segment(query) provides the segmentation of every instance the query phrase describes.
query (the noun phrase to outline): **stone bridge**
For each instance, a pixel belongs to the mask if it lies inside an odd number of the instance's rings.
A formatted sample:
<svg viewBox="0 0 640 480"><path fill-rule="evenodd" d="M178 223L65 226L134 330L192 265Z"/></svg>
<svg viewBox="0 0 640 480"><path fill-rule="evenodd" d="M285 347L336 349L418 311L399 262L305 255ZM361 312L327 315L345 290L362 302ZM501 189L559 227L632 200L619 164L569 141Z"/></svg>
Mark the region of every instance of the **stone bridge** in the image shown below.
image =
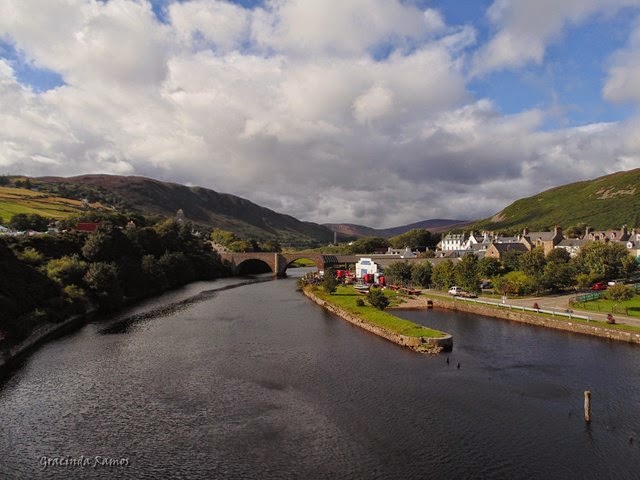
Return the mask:
<svg viewBox="0 0 640 480"><path fill-rule="evenodd" d="M222 260L230 263L234 273L238 273L242 264L249 261L260 261L268 265L275 276L283 277L286 273L286 269L290 264L299 259L309 259L314 261L318 270L323 270L327 267L341 264L350 263L354 264L358 261L358 257L343 255L334 255L295 253L257 252L235 253L231 251L226 253L221 253Z"/></svg>

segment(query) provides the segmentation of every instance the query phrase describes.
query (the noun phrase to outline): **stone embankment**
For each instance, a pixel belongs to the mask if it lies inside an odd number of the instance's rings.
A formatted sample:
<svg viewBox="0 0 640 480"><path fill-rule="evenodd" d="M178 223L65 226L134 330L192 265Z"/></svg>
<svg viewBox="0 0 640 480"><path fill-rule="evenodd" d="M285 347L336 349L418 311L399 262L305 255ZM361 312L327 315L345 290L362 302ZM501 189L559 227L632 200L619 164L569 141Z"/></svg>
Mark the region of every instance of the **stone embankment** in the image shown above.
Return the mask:
<svg viewBox="0 0 640 480"><path fill-rule="evenodd" d="M302 290L306 296L325 309L354 325L377 335L399 345L410 348L417 352L434 354L443 351L450 351L453 346L453 341L452 336L447 334L443 337L438 338L412 337L399 334L378 326L370 324L361 318L346 311L318 297L307 289Z"/></svg>
<svg viewBox="0 0 640 480"><path fill-rule="evenodd" d="M13 346L7 350L0 351L0 375L6 370L10 370L18 361L30 352L49 340L74 330L84 324L89 316L95 313L96 309L90 309L87 313L71 317L59 323L52 324L48 323L41 326L31 333L28 337L18 344Z"/></svg>
<svg viewBox="0 0 640 480"><path fill-rule="evenodd" d="M613 340L631 343L640 344L640 333L625 331L609 328L598 322L585 323L567 319L560 319L503 308L497 308L485 305L451 300L440 299L436 297L430 297L434 307L465 312L522 323L587 335L596 336ZM425 309L427 298L422 299Z"/></svg>

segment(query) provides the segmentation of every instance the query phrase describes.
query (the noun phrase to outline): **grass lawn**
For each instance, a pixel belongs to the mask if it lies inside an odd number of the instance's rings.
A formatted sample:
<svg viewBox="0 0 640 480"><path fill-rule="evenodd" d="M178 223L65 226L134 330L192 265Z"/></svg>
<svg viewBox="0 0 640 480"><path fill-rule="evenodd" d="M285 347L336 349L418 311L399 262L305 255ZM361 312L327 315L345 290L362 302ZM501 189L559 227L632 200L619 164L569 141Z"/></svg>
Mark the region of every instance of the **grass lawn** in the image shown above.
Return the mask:
<svg viewBox="0 0 640 480"><path fill-rule="evenodd" d="M305 258L301 258L296 260L289 265L288 268L305 267L316 267L316 263L313 260Z"/></svg>
<svg viewBox="0 0 640 480"><path fill-rule="evenodd" d="M352 287L346 286L339 286L334 294L329 295L320 288L313 291L320 298L343 309L348 312L362 318L368 323L385 328L395 333L413 337L439 338L445 335L443 332L428 328L394 316L384 311L381 311L369 305L365 301L365 306L356 306L356 300L359 298L365 299L365 296L355 291ZM392 302L399 301L397 295L394 297L395 292L391 292L385 291L385 295L389 296Z"/></svg>
<svg viewBox="0 0 640 480"><path fill-rule="evenodd" d="M607 313L614 313L622 314L634 317L640 317L640 295L635 295L632 299L622 302L618 302L602 298L596 300L585 302L575 303L573 307L596 312Z"/></svg>
<svg viewBox="0 0 640 480"><path fill-rule="evenodd" d="M13 216L20 213L31 214L37 214L47 218L63 219L73 215L83 213L82 202L77 200L60 197L51 196L47 194L26 189L4 187L0 187L0 217L6 222L10 221Z"/></svg>

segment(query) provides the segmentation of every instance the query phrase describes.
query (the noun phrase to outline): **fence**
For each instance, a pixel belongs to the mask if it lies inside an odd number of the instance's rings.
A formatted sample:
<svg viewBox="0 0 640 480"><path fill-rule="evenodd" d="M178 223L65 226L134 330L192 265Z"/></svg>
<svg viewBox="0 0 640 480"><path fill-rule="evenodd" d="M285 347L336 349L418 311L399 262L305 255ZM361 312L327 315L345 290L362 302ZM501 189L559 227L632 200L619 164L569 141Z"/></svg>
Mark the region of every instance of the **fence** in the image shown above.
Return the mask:
<svg viewBox="0 0 640 480"><path fill-rule="evenodd" d="M589 316L575 314L569 309L565 310L549 309L544 309L540 308L538 309L516 305L488 301L470 298L460 297L454 297L454 300L458 300L472 303L496 306L505 309L531 312L549 314L553 316L562 316L571 319L580 319L588 321L593 319Z"/></svg>

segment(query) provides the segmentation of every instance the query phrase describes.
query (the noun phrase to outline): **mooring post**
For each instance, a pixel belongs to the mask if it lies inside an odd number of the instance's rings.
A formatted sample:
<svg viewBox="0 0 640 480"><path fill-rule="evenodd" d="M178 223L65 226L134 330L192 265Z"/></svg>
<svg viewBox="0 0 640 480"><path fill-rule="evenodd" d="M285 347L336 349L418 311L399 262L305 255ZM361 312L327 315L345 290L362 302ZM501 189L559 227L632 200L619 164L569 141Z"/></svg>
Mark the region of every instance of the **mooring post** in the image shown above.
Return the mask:
<svg viewBox="0 0 640 480"><path fill-rule="evenodd" d="M591 392L587 390L587 391L584 392L584 408L585 422L590 423L591 419L590 404L590 400Z"/></svg>

